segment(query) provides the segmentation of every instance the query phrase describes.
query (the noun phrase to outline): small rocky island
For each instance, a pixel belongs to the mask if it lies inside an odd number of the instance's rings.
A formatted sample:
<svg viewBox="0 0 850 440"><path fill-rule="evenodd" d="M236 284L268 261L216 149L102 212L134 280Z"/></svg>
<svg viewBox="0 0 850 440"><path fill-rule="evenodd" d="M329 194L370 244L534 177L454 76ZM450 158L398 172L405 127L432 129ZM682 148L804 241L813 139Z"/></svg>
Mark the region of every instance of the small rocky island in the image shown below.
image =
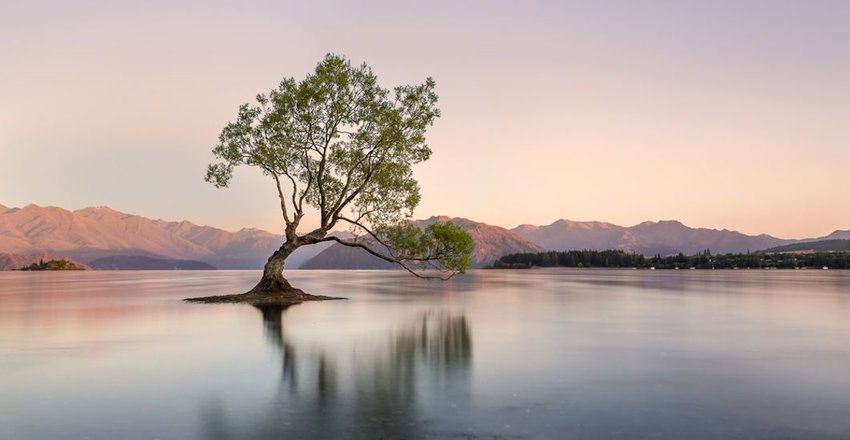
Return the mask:
<svg viewBox="0 0 850 440"><path fill-rule="evenodd" d="M73 262L63 259L58 260L54 259L45 262L42 258L38 263L33 263L28 266L20 268L21 271L56 271L81 270L85 270L86 268Z"/></svg>

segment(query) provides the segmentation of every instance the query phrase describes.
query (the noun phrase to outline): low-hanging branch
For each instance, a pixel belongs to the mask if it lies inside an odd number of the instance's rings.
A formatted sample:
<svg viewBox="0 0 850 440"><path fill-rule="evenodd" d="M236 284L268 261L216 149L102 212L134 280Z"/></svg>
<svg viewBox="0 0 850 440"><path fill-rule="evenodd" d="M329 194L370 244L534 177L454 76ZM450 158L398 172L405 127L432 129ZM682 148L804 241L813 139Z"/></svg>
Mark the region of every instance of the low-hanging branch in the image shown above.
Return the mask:
<svg viewBox="0 0 850 440"><path fill-rule="evenodd" d="M436 255L431 255L424 257L412 257L393 255L384 255L365 243L344 240L334 236L328 236L320 241L333 241L347 247L354 247L359 248L380 259L392 263L399 264L399 266L418 278L431 279L448 280L458 273L457 272L443 269L431 263L440 257ZM428 268L437 270L442 274L438 275L431 275L417 270L417 268L410 267L407 263L409 261L423 262L428 264ZM391 249L389 246L385 245L387 249Z"/></svg>

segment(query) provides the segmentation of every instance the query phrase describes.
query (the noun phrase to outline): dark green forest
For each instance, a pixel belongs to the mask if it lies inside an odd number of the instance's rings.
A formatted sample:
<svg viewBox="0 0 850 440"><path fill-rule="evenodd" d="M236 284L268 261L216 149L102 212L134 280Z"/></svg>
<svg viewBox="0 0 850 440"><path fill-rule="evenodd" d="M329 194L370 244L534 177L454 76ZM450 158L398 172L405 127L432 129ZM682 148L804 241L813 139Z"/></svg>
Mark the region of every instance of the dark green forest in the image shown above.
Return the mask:
<svg viewBox="0 0 850 440"><path fill-rule="evenodd" d="M571 251L553 251L537 253L522 253L503 256L493 264L492 268L522 269L534 267L616 268L697 269L774 269L813 268L850 269L850 252L779 253L751 252L740 254L722 254L714 255L708 250L689 256L683 255L646 257L642 255L618 250L575 250Z"/></svg>

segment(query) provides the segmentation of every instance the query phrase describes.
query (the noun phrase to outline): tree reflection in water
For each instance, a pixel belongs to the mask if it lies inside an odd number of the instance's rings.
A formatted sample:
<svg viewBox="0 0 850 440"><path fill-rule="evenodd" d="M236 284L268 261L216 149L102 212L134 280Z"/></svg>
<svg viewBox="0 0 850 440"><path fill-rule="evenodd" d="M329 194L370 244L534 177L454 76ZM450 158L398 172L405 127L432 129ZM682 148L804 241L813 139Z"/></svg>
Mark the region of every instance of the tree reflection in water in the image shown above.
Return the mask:
<svg viewBox="0 0 850 440"><path fill-rule="evenodd" d="M292 305L262 305L260 306L255 306L262 314L265 335L270 344L279 349L282 355L282 375L280 383L282 385L286 384L294 392L297 388L297 380L295 354L293 346L283 335L283 323L282 319L283 313Z"/></svg>
<svg viewBox="0 0 850 440"><path fill-rule="evenodd" d="M276 392L258 413L243 411L247 414L230 412L218 401L209 401L202 411L204 438L217 439L276 437L305 438L417 438L433 434L428 415L430 411L451 411L467 394L472 356L472 335L465 316L438 312L424 313L390 334L388 343L379 347L374 353L357 353L351 365L341 365L342 360L323 349L297 353L284 328L283 319L288 308L279 306L257 306L262 315L266 339L281 355L281 373ZM432 406L424 409L423 400L427 400Z"/></svg>

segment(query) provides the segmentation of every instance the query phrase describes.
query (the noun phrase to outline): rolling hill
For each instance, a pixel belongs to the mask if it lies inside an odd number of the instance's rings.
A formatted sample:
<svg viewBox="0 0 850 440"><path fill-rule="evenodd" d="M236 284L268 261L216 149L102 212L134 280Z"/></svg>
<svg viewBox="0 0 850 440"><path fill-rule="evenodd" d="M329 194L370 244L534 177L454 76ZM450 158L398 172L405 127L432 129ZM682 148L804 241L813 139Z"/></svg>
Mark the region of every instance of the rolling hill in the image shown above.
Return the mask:
<svg viewBox="0 0 850 440"><path fill-rule="evenodd" d="M850 239L850 230L836 230L830 234L817 240L841 240L841 239L845 240Z"/></svg>
<svg viewBox="0 0 850 440"><path fill-rule="evenodd" d="M215 270L216 268L210 264L198 261L190 260L165 259L141 256L116 255L95 260L89 263L92 269L99 270Z"/></svg>
<svg viewBox="0 0 850 440"><path fill-rule="evenodd" d="M764 250L769 253L792 252L827 252L850 251L850 239L829 239L831 240L814 241L810 241L775 247Z"/></svg>

